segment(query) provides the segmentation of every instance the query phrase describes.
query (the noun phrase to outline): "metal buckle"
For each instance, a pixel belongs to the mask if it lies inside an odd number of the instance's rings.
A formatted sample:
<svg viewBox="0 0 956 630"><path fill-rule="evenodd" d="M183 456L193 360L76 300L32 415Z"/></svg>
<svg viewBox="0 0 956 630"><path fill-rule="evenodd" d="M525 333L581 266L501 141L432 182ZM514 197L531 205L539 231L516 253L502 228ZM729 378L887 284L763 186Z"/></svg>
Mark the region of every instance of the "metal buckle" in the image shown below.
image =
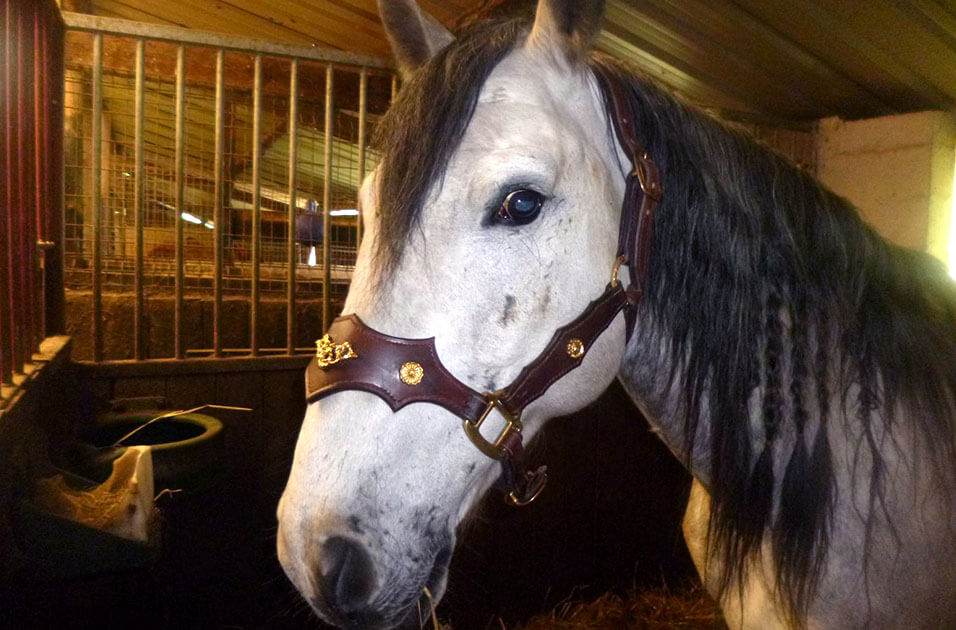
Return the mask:
<svg viewBox="0 0 956 630"><path fill-rule="evenodd" d="M625 255L620 255L616 259L612 268L611 277L611 287L616 288L619 283L618 276L620 268L626 259Z"/></svg>
<svg viewBox="0 0 956 630"><path fill-rule="evenodd" d="M496 394L486 394L487 405L478 420L473 422L466 418L462 422L466 434L475 446L483 453L493 459L500 460L504 458L503 451L501 444L512 432L521 432L522 426L519 415L515 415L505 408L498 398ZM493 443L484 438L478 430L494 409L498 410L507 423Z"/></svg>
<svg viewBox="0 0 956 630"><path fill-rule="evenodd" d="M646 152L635 161L633 174L637 176L642 192L655 201L660 201L660 190L656 179L652 179L649 171L648 162L652 162L650 157Z"/></svg>
<svg viewBox="0 0 956 630"><path fill-rule="evenodd" d="M534 501L541 493L546 485L548 477L544 466L535 471L528 471L524 480L525 485L522 492L522 496L518 495L516 490L512 490L506 497L506 503L518 507L522 507L527 505Z"/></svg>

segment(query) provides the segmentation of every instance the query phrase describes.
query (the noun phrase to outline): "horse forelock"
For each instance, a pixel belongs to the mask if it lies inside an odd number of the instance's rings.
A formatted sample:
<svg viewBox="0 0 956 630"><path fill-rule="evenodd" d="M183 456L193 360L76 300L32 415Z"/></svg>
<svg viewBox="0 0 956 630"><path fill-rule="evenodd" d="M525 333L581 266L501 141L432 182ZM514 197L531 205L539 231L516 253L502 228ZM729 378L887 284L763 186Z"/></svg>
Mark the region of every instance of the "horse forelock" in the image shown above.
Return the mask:
<svg viewBox="0 0 956 630"><path fill-rule="evenodd" d="M511 19L503 21L481 21L456 34L456 39L413 74L403 86L377 130L375 143L383 152L378 183L378 214L381 225L375 245L379 279L387 277L395 268L402 255L410 231L419 219L428 194L441 181L446 167L460 143L474 112L480 91L489 75L502 59L524 39L530 26L526 19Z"/></svg>
<svg viewBox="0 0 956 630"><path fill-rule="evenodd" d="M736 130L684 104L610 58L598 57L593 62L615 70L631 86L631 103L643 142L662 173L664 197L655 220L647 294L643 306L667 332L671 365L670 384L682 378L685 401L685 444L692 444L699 421L710 424L711 540L723 567L720 589L742 583L766 533L771 530L778 596L793 623L799 626L813 595L827 553L831 514L836 490L828 433L836 422L858 423L861 448L870 456L868 520L886 515L884 454L878 431L891 436L899 422L917 423L931 464L948 484L954 483L954 419L956 412L956 287L936 260L888 244L863 223L854 209L794 166ZM742 419L751 416L751 398L757 396L758 429ZM878 413L885 419L879 429L872 426Z"/></svg>

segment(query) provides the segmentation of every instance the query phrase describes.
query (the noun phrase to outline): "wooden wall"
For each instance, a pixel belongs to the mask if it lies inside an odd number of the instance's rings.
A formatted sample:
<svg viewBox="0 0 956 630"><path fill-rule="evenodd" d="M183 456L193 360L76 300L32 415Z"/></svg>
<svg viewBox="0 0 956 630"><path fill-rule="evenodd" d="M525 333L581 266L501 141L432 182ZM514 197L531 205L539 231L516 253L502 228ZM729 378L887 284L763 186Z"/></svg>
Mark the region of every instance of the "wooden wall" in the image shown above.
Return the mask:
<svg viewBox="0 0 956 630"><path fill-rule="evenodd" d="M650 430L616 382L597 402L580 413L552 421L532 447L530 460L548 463L551 479L545 493L530 507L518 509L505 505L500 495L492 491L463 528L451 569L449 593L438 612L457 629L496 627L499 616L509 623L552 607L573 592L580 597L664 582L674 585L694 574L678 530L690 478ZM169 547L160 578L172 619L188 624L230 625L278 628L316 627L280 571L274 552L275 507L291 465L292 451L304 410L303 359L278 358L83 366L82 379L99 401L125 397L165 396L172 408L187 408L206 403L249 406L253 413L209 411L225 422L227 446L226 477L218 492L168 505Z"/></svg>

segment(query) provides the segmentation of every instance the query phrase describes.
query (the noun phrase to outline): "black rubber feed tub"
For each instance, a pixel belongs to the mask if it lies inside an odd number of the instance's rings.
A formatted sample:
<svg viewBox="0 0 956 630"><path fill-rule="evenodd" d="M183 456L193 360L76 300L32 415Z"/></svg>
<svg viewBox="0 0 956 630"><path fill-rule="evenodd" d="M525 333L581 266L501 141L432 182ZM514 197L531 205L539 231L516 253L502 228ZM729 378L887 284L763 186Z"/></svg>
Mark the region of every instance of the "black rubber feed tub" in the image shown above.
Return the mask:
<svg viewBox="0 0 956 630"><path fill-rule="evenodd" d="M158 420L141 429L123 442L121 446L150 445L152 450L155 492L159 492L166 488L188 492L197 492L213 486L224 476L225 447L222 421L206 414L189 413ZM110 447L126 435L166 412L159 410L145 411L139 410L134 413L110 414L98 417L85 440L94 446L102 448Z"/></svg>

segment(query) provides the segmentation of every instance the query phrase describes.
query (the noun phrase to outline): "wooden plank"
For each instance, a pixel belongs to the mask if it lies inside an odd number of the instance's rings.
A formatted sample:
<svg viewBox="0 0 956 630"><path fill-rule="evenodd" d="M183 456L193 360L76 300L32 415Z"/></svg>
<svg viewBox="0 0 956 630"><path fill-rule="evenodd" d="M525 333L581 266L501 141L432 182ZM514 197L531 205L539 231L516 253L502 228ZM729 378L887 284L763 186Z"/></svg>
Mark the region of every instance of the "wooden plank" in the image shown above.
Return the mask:
<svg viewBox="0 0 956 630"><path fill-rule="evenodd" d="M198 3L187 0L164 0L160 7L154 2L140 3L135 0L125 0L123 4L126 12L132 15L137 22L153 22L157 14L164 20L187 28L213 31L248 36L266 37L273 40L305 46L309 46L319 41L327 45L332 44L313 35L273 22L268 21L223 2L207 3ZM94 11L98 14L108 14L113 10L117 3L112 0L95 0Z"/></svg>
<svg viewBox="0 0 956 630"><path fill-rule="evenodd" d="M762 112L773 112L782 117L802 118L811 116L815 105L803 93L781 83L768 72L760 69L748 59L736 54L731 46L722 45L720 54L709 54L701 48L710 44L696 24L687 24L648 1L639 13L632 8L616 4L608 7L608 22L605 28L633 42L644 51L710 86L719 85L721 90L737 100L755 105Z"/></svg>
<svg viewBox="0 0 956 630"><path fill-rule="evenodd" d="M895 4L900 10L907 11L914 15L918 13L929 23L933 25L936 36L949 44L951 48L956 48L956 3L948 10L932 0L900 0Z"/></svg>
<svg viewBox="0 0 956 630"><path fill-rule="evenodd" d="M630 60L649 75L696 104L703 106L709 106L736 111L746 111L749 107L745 103L707 84L695 77L658 59L627 40L605 29L599 36L598 47L609 54Z"/></svg>
<svg viewBox="0 0 956 630"><path fill-rule="evenodd" d="M215 395L216 380L217 376L213 374L205 374L199 375L191 374L167 376L166 385L166 397L172 409L189 409L200 405L212 403ZM216 411L211 409L210 414L216 415Z"/></svg>
<svg viewBox="0 0 956 630"><path fill-rule="evenodd" d="M279 42L311 46L318 45L368 54L388 55L388 46L380 28L365 20L355 20L355 13L335 9L334 5L316 6L305 3L270 2L263 0L252 2L222 2L199 4L185 0L168 0L159 6L152 0L96 0L95 13L148 22L171 23L188 28L213 31L253 37L264 37Z"/></svg>
<svg viewBox="0 0 956 630"><path fill-rule="evenodd" d="M106 361L99 363L76 361L82 372L96 378L127 378L172 375L260 372L291 370L304 370L312 355L287 356L283 355L253 358L245 357L226 357L215 359L206 358L177 360L173 359L157 359L141 362L125 360L121 361Z"/></svg>
<svg viewBox="0 0 956 630"><path fill-rule="evenodd" d="M267 20L274 21L311 33L315 29L328 38L338 43L339 48L387 57L390 53L390 49L377 16L369 16L363 12L357 12L330 2L305 2L291 3L286 0L257 0L253 2L243 2L244 7Z"/></svg>
<svg viewBox="0 0 956 630"><path fill-rule="evenodd" d="M797 110L799 118L816 118L831 114L837 109L889 111L889 106L879 103L875 95L798 46L738 5L728 0L719 0L715 2L659 0L651 0L642 4L640 12L630 8L630 21L640 23L644 17L683 37L687 49L684 58L696 68L711 68L713 75L706 80L712 85L752 83L754 88L761 84L791 102L783 109ZM763 110L782 117L785 113L771 102L764 101Z"/></svg>
<svg viewBox="0 0 956 630"><path fill-rule="evenodd" d="M900 64L890 53L875 46L860 35L851 18L838 15L836 7L842 3L819 4L812 0L795 4L786 0L735 0L739 4L786 38L845 75L854 77L860 85L898 112L937 107L940 97L938 92ZM898 29L891 25L893 31Z"/></svg>
<svg viewBox="0 0 956 630"><path fill-rule="evenodd" d="M63 12L64 22L69 30L83 30L123 36L202 46L219 47L232 51L252 52L275 57L297 57L321 62L360 67L364 66L388 70L393 66L391 60L316 45L316 41L284 43L292 40L282 39L280 43L261 38L261 30L252 31L259 37L200 30L69 12Z"/></svg>
<svg viewBox="0 0 956 630"><path fill-rule="evenodd" d="M114 399L127 398L152 397L166 397L166 385L167 379L163 376L137 376L128 378L116 378L113 383L112 392Z"/></svg>
<svg viewBox="0 0 956 630"><path fill-rule="evenodd" d="M263 379L260 371L246 373L224 373L215 375L215 383L213 402L224 405L252 408L251 412L216 410L215 415L223 422L225 429L228 458L235 466L247 470L261 470L262 465L263 439L262 409L263 395Z"/></svg>
<svg viewBox="0 0 956 630"><path fill-rule="evenodd" d="M305 414L306 403L303 395L304 387L304 371L276 371L263 374L263 385L264 391L262 413L262 421L264 429L263 448L263 480L267 496L278 496L286 483L299 430Z"/></svg>
<svg viewBox="0 0 956 630"><path fill-rule="evenodd" d="M938 37L927 28L922 16L892 0L872 0L863 10L848 3L833 3L831 10L840 17L850 20L850 27L859 32L865 39L897 60L916 77L925 81L926 87L931 87L941 93L940 105L945 106L948 97L951 102L956 94L956 47Z"/></svg>

